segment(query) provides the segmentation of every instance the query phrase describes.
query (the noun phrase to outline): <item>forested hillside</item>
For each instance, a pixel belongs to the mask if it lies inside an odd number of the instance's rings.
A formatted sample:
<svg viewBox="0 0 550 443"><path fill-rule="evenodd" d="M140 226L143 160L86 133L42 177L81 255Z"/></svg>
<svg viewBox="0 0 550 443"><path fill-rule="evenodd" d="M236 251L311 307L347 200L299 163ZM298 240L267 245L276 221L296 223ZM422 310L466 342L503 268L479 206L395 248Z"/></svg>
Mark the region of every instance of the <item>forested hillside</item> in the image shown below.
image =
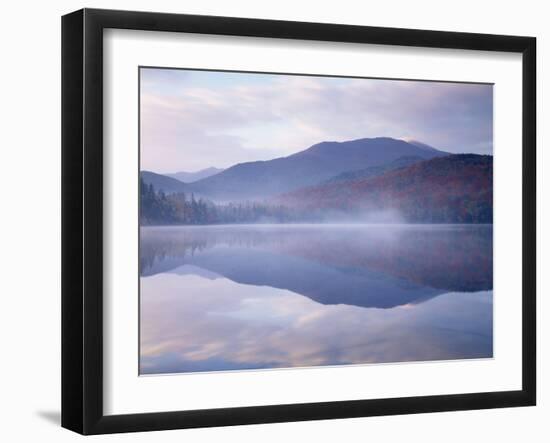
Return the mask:
<svg viewBox="0 0 550 443"><path fill-rule="evenodd" d="M282 195L273 202L293 209L292 210L322 217L329 213L333 216L346 215L360 219L376 212L392 211L402 222L439 223L492 223L493 215L493 157L470 154L461 154L431 159L369 179L332 183L306 188Z"/></svg>
<svg viewBox="0 0 550 443"><path fill-rule="evenodd" d="M203 224L248 223L354 222L451 223L492 223L493 215L492 194L492 157L469 154L462 154L436 158L420 162L365 179L353 179L346 181L337 181L305 188L261 201L239 201L220 204L183 192L168 194L141 180L140 187L140 197L141 205L140 216L142 224ZM380 218L380 214L391 214L390 218Z"/></svg>

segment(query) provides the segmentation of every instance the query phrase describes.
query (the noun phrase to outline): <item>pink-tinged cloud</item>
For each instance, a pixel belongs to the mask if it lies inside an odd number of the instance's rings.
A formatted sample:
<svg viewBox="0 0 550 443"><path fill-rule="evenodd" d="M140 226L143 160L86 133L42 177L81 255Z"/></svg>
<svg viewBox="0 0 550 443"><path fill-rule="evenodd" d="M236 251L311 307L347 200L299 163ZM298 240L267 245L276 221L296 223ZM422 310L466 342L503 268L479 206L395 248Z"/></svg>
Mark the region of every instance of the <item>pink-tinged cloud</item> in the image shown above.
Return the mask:
<svg viewBox="0 0 550 443"><path fill-rule="evenodd" d="M388 136L398 138L409 137L450 152L492 153L492 85L473 84L277 75L156 69L141 69L141 168L161 172L172 172L178 170L195 170L211 166L226 167L245 161L265 160L294 153L321 141L332 140L341 141L367 137Z"/></svg>

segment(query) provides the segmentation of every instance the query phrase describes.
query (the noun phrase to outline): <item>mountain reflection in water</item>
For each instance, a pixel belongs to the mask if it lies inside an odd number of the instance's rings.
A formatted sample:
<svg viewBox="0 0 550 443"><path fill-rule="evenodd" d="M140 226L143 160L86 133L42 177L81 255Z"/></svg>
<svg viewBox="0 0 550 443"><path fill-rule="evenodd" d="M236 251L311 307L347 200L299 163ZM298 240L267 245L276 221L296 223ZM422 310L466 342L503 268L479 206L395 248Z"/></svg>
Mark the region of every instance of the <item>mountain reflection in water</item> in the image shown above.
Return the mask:
<svg viewBox="0 0 550 443"><path fill-rule="evenodd" d="M140 231L141 315L141 346L140 369L142 374L327 365L492 357L492 225L396 225L392 226L332 225L237 225L219 226L146 227Z"/></svg>

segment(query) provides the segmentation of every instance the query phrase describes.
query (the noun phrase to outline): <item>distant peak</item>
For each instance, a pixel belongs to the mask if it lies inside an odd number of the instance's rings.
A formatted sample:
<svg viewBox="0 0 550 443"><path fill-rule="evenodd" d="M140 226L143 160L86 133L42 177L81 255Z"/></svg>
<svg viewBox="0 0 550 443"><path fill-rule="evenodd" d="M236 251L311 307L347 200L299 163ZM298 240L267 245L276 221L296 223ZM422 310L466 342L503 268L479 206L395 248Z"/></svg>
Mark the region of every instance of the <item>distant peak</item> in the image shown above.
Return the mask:
<svg viewBox="0 0 550 443"><path fill-rule="evenodd" d="M211 167L207 167L202 169L196 170L191 170L185 171L181 170L171 173L170 173L166 175L185 174L198 174L206 172L216 171L220 172L223 171L223 168Z"/></svg>

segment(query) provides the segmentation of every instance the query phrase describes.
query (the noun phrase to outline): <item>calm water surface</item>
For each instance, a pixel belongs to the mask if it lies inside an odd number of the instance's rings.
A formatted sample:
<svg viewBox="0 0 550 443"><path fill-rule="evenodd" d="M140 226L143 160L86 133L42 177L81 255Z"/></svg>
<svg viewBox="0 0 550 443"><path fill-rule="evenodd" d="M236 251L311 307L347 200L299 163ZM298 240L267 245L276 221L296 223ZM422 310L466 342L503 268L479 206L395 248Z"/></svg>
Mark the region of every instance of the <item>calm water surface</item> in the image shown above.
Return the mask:
<svg viewBox="0 0 550 443"><path fill-rule="evenodd" d="M140 282L140 372L144 374L292 367L493 357L492 225L398 225L392 226L328 225L233 225L225 226L145 227L141 229Z"/></svg>

